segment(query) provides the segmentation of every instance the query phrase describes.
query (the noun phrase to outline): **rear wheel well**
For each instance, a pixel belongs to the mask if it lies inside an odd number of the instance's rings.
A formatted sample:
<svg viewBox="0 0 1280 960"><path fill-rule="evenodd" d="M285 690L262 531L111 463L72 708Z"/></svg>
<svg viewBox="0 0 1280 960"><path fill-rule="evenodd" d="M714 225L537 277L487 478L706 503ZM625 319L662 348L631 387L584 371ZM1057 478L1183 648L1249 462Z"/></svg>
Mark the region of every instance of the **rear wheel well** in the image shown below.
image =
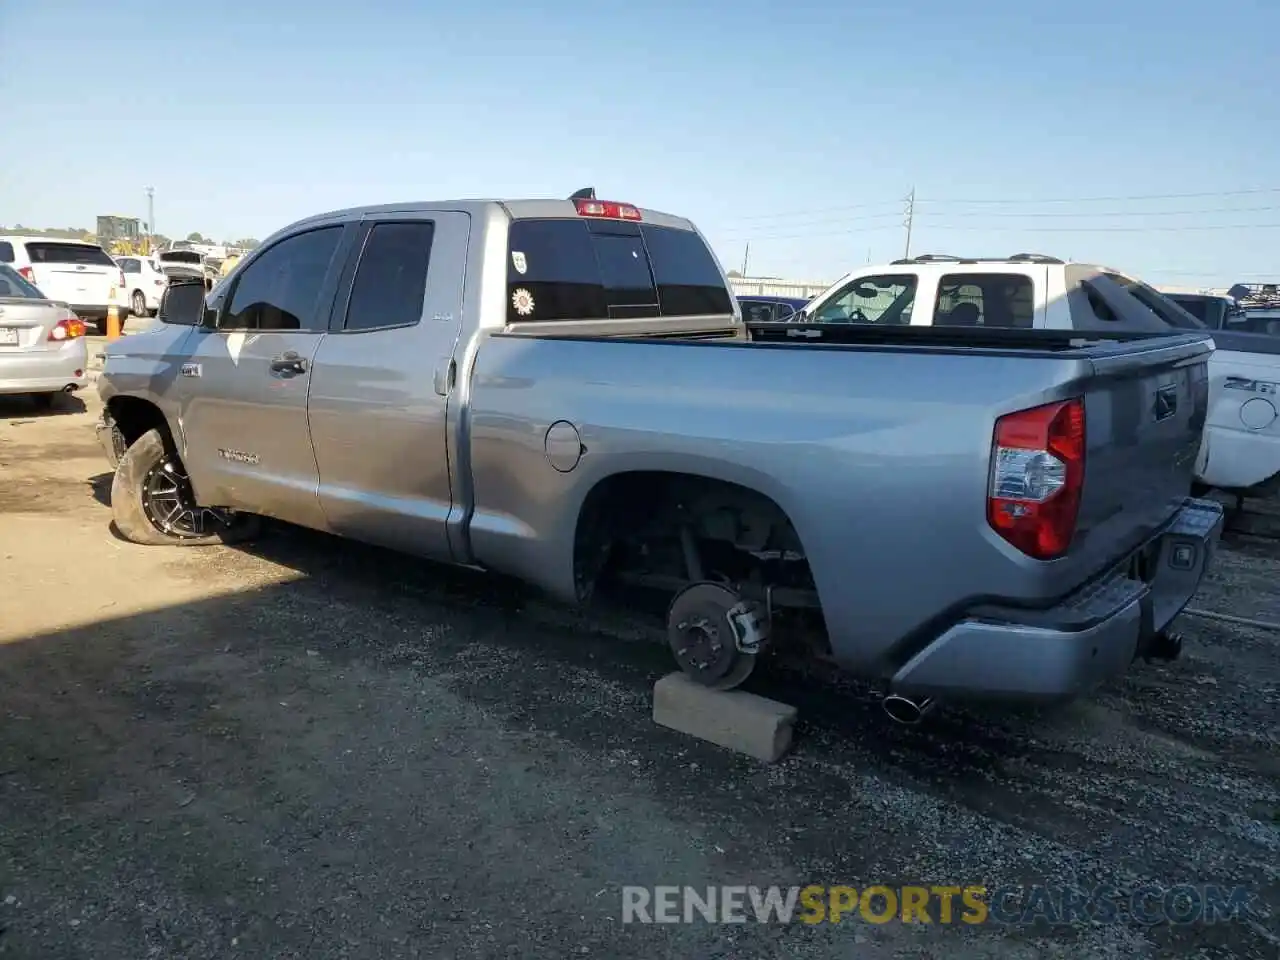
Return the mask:
<svg viewBox="0 0 1280 960"><path fill-rule="evenodd" d="M130 446L149 430L157 428L168 443L171 439L168 424L163 414L158 407L149 401L134 397L121 396L112 398L107 405L107 413L124 438L126 447Z"/></svg>
<svg viewBox="0 0 1280 960"><path fill-rule="evenodd" d="M598 586L617 581L675 592L696 581L720 581L742 596L766 601L771 610L787 607L818 609L817 597L804 548L789 516L775 500L747 486L694 474L659 471L639 471L613 475L599 482L586 497L576 524L574 546L575 585L580 601L589 599Z"/></svg>

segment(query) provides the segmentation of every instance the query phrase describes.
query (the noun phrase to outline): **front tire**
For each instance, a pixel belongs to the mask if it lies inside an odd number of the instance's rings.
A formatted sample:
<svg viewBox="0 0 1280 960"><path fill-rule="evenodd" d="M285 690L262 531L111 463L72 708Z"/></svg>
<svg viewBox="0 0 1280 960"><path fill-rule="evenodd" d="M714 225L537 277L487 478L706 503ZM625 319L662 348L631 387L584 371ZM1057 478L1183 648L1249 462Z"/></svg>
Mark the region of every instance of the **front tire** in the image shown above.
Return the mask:
<svg viewBox="0 0 1280 960"><path fill-rule="evenodd" d="M166 443L160 431L153 429L145 433L129 446L117 465L111 488L111 507L116 528L125 539L136 544L194 546L236 542L252 538L260 531L260 518L253 515L211 510L196 504L182 464Z"/></svg>

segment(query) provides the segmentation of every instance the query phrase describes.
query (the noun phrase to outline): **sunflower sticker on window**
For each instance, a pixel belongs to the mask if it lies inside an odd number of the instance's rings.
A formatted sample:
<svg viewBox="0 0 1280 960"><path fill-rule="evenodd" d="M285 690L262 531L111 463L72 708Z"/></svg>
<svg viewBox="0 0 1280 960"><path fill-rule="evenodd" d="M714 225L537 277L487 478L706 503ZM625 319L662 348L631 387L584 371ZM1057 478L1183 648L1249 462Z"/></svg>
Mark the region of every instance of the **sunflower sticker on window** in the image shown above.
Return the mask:
<svg viewBox="0 0 1280 960"><path fill-rule="evenodd" d="M518 315L525 317L530 316L533 312L535 305L534 299L532 295L527 289L520 288L515 290L512 296L512 305Z"/></svg>

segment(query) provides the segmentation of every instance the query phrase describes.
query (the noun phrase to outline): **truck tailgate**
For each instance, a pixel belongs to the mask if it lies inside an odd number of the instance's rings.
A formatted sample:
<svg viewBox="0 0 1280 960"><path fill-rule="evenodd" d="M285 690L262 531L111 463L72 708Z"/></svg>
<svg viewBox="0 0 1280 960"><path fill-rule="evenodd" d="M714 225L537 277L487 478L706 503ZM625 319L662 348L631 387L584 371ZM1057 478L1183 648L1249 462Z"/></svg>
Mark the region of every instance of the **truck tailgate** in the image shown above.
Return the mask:
<svg viewBox="0 0 1280 960"><path fill-rule="evenodd" d="M1168 338L1153 338L1148 349L1093 359L1094 376L1088 380L1085 395L1086 453L1084 486L1073 553L1092 554L1101 546L1114 555L1131 549L1168 521L1188 495L1208 408L1208 359L1212 350L1203 342L1169 344Z"/></svg>

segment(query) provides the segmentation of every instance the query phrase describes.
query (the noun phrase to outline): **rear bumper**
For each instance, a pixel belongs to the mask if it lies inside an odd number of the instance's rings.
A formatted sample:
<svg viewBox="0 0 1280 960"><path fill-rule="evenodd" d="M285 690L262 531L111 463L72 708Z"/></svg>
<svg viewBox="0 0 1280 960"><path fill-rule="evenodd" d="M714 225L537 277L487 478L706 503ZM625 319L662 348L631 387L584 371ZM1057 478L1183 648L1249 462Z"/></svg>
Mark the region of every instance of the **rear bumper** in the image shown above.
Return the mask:
<svg viewBox="0 0 1280 960"><path fill-rule="evenodd" d="M0 394L17 394L62 391L69 386L77 390L88 386L87 367L87 349L83 338L77 338L63 344L59 349L11 355L0 355Z"/></svg>
<svg viewBox="0 0 1280 960"><path fill-rule="evenodd" d="M1144 580L1138 576L1134 557L1049 610L1034 611L986 606L945 631L896 672L890 683L893 690L907 695L1051 702L1073 699L1124 672L1136 657L1142 656L1155 635L1166 628L1194 595L1212 558L1223 524L1223 508L1214 501L1188 499L1170 525L1150 543L1152 561Z"/></svg>

